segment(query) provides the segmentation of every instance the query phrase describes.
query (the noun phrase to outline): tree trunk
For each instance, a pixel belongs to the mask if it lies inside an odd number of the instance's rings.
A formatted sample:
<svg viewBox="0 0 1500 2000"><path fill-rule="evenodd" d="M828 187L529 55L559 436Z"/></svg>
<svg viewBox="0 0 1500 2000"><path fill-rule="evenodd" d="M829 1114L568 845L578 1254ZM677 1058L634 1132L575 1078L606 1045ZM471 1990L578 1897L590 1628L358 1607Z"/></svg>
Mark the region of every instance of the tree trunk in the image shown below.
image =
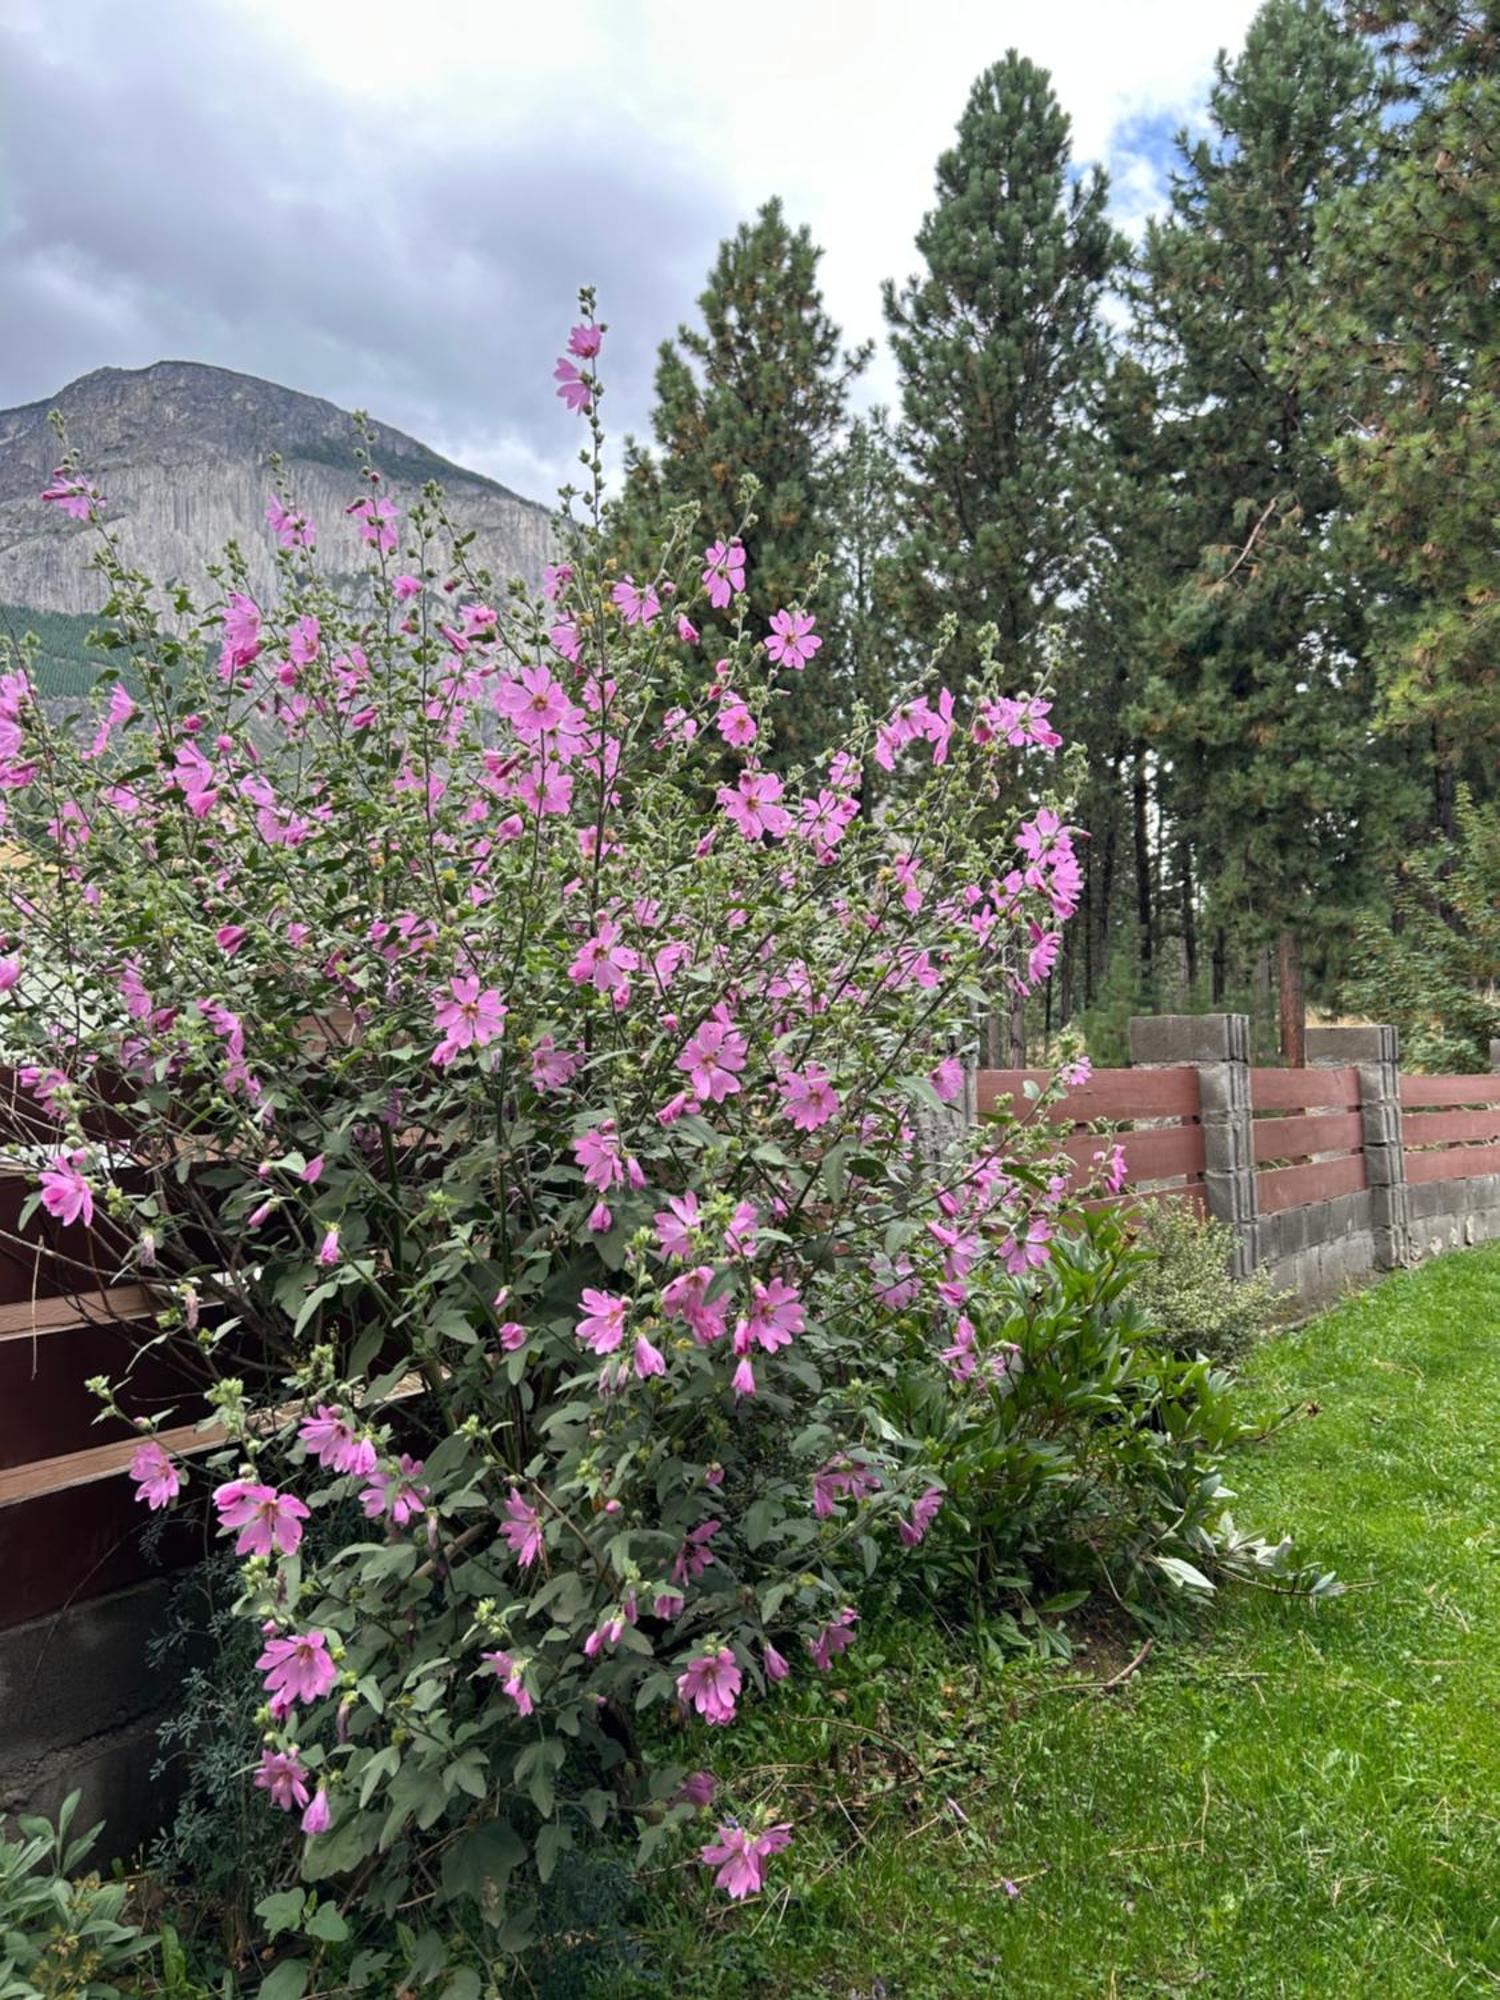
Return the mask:
<svg viewBox="0 0 1500 2000"><path fill-rule="evenodd" d="M1012 997L1009 1018L1009 1067L1022 1070L1026 1065L1025 1007L1024 996L1018 992Z"/></svg>
<svg viewBox="0 0 1500 2000"><path fill-rule="evenodd" d="M1132 786L1134 849L1139 949L1141 981L1145 996L1149 999L1153 970L1153 947L1151 873L1148 815L1148 792L1144 745L1136 743Z"/></svg>
<svg viewBox="0 0 1500 2000"><path fill-rule="evenodd" d="M1278 967L1280 1038L1283 1060L1289 1067L1305 1067L1305 1033L1306 1021L1300 941L1292 931L1282 930L1278 940Z"/></svg>
<svg viewBox="0 0 1500 2000"><path fill-rule="evenodd" d="M1194 991L1198 972L1198 954L1191 852L1189 843L1182 839L1178 845L1180 873L1181 913L1183 932L1186 983L1189 995Z"/></svg>
<svg viewBox="0 0 1500 2000"><path fill-rule="evenodd" d="M1215 1007L1221 1006L1226 997L1228 988L1228 947L1226 929L1221 925L1215 928L1211 959L1211 998Z"/></svg>

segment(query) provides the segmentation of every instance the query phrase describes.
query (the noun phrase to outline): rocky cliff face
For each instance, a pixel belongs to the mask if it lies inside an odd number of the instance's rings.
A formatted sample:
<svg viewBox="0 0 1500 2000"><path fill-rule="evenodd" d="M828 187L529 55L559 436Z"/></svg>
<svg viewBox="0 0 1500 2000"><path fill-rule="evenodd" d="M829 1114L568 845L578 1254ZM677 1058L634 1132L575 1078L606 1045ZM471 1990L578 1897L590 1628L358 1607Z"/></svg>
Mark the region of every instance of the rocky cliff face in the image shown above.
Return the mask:
<svg viewBox="0 0 1500 2000"><path fill-rule="evenodd" d="M233 372L194 363L162 362L141 370L101 369L72 383L51 400L0 412L0 602L59 613L95 613L104 599L101 579L86 565L93 531L37 499L57 458L47 412L59 408L87 471L106 496L108 520L120 530L125 559L159 582L182 581L202 604L211 590L203 568L232 536L244 551L257 595L271 588L274 544L264 522L271 453L279 453L295 503L317 522L320 566L332 573L363 568L363 552L344 508L363 491L353 453L356 437L350 417L331 403ZM477 534L470 558L502 580L519 575L536 584L553 548L549 511L441 458L402 432L375 425L371 439L384 490L403 508L430 477L443 484L454 519Z"/></svg>

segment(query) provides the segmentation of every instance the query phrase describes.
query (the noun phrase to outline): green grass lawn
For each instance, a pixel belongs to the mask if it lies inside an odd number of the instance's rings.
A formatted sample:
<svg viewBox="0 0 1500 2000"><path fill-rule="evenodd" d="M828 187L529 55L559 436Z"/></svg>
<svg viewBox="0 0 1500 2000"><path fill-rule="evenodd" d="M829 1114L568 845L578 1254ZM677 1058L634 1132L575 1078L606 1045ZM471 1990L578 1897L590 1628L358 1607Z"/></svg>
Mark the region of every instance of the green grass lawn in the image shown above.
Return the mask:
<svg viewBox="0 0 1500 2000"><path fill-rule="evenodd" d="M1165 1643L1114 1693L1096 1688L1130 1653L1112 1641L1062 1668L978 1669L962 1637L904 1628L868 1633L841 1666L838 1692L798 1696L736 1738L737 1793L778 1802L799 1820L797 1844L776 1863L776 1891L733 1911L663 1885L634 1975L609 1977L611 1993L926 2000L992 1995L1452 1996L1500 1989L1500 1245L1402 1275L1260 1349L1246 1369L1251 1395L1268 1410L1302 1404L1308 1413L1229 1467L1240 1523L1294 1534L1304 1556L1327 1562L1358 1589L1320 1609L1244 1588L1227 1590L1197 1638Z"/></svg>

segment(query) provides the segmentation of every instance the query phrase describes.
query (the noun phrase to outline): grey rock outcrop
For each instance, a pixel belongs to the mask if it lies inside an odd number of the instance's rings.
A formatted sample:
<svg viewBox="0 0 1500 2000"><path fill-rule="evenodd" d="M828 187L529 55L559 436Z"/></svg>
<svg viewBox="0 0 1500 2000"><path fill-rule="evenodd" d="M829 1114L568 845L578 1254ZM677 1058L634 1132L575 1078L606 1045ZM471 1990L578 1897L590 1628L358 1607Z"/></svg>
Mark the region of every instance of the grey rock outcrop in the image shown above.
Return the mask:
<svg viewBox="0 0 1500 2000"><path fill-rule="evenodd" d="M201 604L209 588L204 569L233 537L245 555L257 595L270 589L275 545L264 521L271 454L278 453L295 502L317 522L320 566L333 574L363 569L365 553L344 509L362 493L351 417L333 404L250 376L196 363L166 361L140 370L103 369L82 377L48 400L0 412L0 602L45 611L91 614L103 603L103 582L87 565L91 530L38 501L57 457L47 413L58 407L87 470L106 496L108 520L120 530L125 559L158 582L182 582ZM550 511L447 461L400 431L373 424L372 445L385 492L404 510L428 478L443 484L454 520L476 534L470 559L504 580L518 575L535 584L554 549Z"/></svg>

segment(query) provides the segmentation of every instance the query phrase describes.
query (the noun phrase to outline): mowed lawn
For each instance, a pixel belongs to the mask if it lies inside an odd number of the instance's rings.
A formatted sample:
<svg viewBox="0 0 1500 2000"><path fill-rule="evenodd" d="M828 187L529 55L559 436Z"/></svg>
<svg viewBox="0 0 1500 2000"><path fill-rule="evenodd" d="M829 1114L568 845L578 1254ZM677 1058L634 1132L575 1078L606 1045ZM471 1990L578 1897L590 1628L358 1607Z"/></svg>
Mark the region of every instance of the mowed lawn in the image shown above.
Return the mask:
<svg viewBox="0 0 1500 2000"><path fill-rule="evenodd" d="M1359 1587L1322 1609L1247 1588L1228 1589L1197 1637L1159 1644L1141 1670L1107 1695L1086 1684L1116 1671L1131 1649L1113 1642L1058 1668L978 1668L970 1640L918 1627L868 1632L842 1665L838 1692L797 1695L768 1720L734 1732L739 1796L763 1796L798 1819L797 1843L776 1865L776 1892L732 1912L662 1879L630 1970L610 1969L611 1993L959 2000L959 1996L1382 1996L1382 2000L1500 1992L1500 1246L1487 1246L1397 1277L1257 1351L1245 1371L1257 1405L1304 1414L1229 1467L1240 1525L1293 1533L1302 1551Z"/></svg>

